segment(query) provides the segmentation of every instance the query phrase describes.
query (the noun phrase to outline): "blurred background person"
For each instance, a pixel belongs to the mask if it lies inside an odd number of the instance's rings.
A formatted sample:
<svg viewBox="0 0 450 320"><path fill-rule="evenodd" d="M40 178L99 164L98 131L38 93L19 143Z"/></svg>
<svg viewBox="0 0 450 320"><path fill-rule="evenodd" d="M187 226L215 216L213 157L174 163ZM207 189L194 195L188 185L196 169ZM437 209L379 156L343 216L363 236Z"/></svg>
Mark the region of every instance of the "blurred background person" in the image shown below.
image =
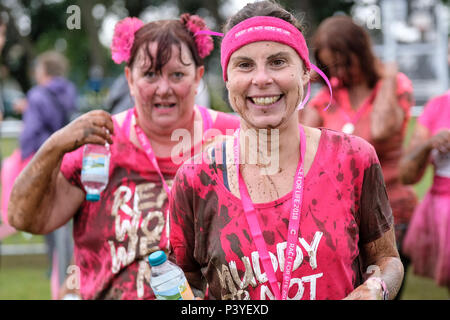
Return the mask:
<svg viewBox="0 0 450 320"><path fill-rule="evenodd" d="M434 279L437 285L447 287L450 293L450 152L450 90L444 94L430 100L417 121L413 135L409 143L408 148L400 163L400 176L403 183L408 184L414 184L422 180L426 167L431 163L434 169L433 183L416 209L412 218L411 223L403 244L405 254L410 257L414 272L418 275Z"/></svg>
<svg viewBox="0 0 450 320"><path fill-rule="evenodd" d="M9 158L8 164L12 170L3 170L3 175L9 175L3 187L2 201L8 201L13 181L49 136L67 124L71 115L76 109L77 92L74 84L65 78L68 71L68 61L61 53L54 51L46 51L37 57L33 75L37 84L27 94L26 100L22 100L15 104L15 111L23 114L23 130L19 138L20 149L16 150ZM47 250L50 266L52 297L57 299L59 289L65 278L66 271L73 253L72 229L70 223L45 236Z"/></svg>
<svg viewBox="0 0 450 320"><path fill-rule="evenodd" d="M402 253L401 243L417 201L415 193L411 187L403 185L398 176L398 164L402 153L403 143L413 101L413 90L411 81L403 74L398 71L395 63L382 64L375 56L369 36L364 29L347 16L334 16L324 20L319 26L313 39L314 56L318 65L330 79L333 87L333 100L329 109L324 110L328 103L330 94L328 88L323 88L300 113L299 119L304 125L329 128L362 137L374 146L381 164L388 194L394 217L397 245L406 271L409 261ZM402 287L396 298L400 299Z"/></svg>
<svg viewBox="0 0 450 320"><path fill-rule="evenodd" d="M68 70L68 61L62 54L56 51L47 51L37 57L36 64L34 71L34 78L37 85L30 90L27 95L27 105L21 104L22 109L17 110L23 112L23 117L24 127L19 139L20 143L21 157L24 160L33 155L50 135L67 124L71 114L76 110L76 103L77 93L74 84L65 78Z"/></svg>

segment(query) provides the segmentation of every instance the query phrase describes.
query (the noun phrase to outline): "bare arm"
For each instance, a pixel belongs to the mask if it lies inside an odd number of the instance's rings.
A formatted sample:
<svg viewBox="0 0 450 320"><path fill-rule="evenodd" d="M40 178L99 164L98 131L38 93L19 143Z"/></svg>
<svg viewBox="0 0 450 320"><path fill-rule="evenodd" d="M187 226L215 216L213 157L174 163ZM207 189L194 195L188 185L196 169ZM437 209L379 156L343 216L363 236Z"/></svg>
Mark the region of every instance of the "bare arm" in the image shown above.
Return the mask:
<svg viewBox="0 0 450 320"><path fill-rule="evenodd" d="M417 123L407 151L401 159L399 168L401 181L405 184L413 184L418 182L422 177L429 161L430 154L433 149L436 149L444 153L450 151L450 129L443 129L432 137L430 131L424 126L419 123Z"/></svg>
<svg viewBox="0 0 450 320"><path fill-rule="evenodd" d="M76 212L84 199L84 192L69 183L60 172L60 166L65 153L72 151L85 144L90 143L103 144L107 141L113 143L107 129L112 133L114 128L110 115L103 111L96 110L83 115L65 127L54 133L41 147L27 166L15 181L10 197L8 215L9 223L17 229L39 234L47 233L66 223Z"/></svg>
<svg viewBox="0 0 450 320"><path fill-rule="evenodd" d="M363 246L361 250L361 254L364 265L363 266L369 276L367 280L348 295L345 299L350 300L378 300L382 299L382 288L380 284L372 279L374 277L380 277L385 283L389 294L389 298L393 299L397 294L403 279L404 271L395 243L395 236L392 227L380 238Z"/></svg>
<svg viewBox="0 0 450 320"><path fill-rule="evenodd" d="M388 138L398 131L401 127L404 120L405 114L402 108L399 106L397 98L397 66L393 63L385 65L381 86L375 98L371 115L371 134L373 139L377 141Z"/></svg>

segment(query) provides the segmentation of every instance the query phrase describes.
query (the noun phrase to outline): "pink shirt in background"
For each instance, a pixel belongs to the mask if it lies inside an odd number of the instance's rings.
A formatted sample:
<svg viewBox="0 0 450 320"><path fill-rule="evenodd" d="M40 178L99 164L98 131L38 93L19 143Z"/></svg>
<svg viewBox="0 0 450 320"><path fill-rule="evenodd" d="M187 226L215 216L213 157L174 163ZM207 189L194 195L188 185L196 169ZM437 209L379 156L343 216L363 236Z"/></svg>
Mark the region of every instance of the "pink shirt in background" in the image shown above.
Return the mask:
<svg viewBox="0 0 450 320"><path fill-rule="evenodd" d="M363 103L368 103L368 106L355 124L355 128L353 135L361 137L373 145L380 161L387 190L394 215L396 224L407 224L410 219L417 201L415 194L411 186L406 186L402 185L399 179L398 165L403 152L403 145L408 122L410 118L410 109L413 104L413 89L411 81L402 73L398 73L397 78L397 89L396 87L398 105L403 109L405 115L401 129L396 133L387 139L380 142L374 141L371 135L371 113L373 109L373 103L383 80L378 81L370 96ZM348 88L333 88L333 100L329 109L325 111L324 109L327 105L329 100L329 92L328 88L323 88L311 101L307 107L314 108L319 112L322 122L321 126L335 130L341 131L343 127L348 121L348 117L353 118L358 111L353 109L350 102Z"/></svg>

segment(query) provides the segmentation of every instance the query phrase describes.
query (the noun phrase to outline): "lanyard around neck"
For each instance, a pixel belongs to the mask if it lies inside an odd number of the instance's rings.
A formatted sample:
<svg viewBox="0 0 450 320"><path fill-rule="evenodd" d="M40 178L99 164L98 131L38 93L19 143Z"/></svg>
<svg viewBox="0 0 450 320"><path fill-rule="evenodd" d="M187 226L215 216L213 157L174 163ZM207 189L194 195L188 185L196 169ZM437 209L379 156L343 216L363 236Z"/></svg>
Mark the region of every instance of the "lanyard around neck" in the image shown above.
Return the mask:
<svg viewBox="0 0 450 320"><path fill-rule="evenodd" d="M298 240L299 223L303 197L304 183L304 170L303 165L306 149L306 140L303 127L299 125L300 137L300 158L298 164L294 181L290 215L287 238L287 243L285 255L285 263L281 288L281 294L270 257L262 233L256 214L255 209L244 180L239 170L240 153L239 128L236 133L236 138L234 142L234 158L238 177L240 194L246 218L263 266L271 287L276 299L286 300L292 275L293 267L296 255L296 247Z"/></svg>

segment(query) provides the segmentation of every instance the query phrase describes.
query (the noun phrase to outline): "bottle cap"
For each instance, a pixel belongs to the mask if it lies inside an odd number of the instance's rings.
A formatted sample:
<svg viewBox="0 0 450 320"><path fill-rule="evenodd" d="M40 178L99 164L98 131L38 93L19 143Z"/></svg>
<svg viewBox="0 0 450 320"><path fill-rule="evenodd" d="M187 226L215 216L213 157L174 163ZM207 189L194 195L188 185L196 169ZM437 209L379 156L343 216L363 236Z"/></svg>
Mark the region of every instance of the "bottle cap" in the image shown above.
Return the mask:
<svg viewBox="0 0 450 320"><path fill-rule="evenodd" d="M95 202L100 200L100 194L87 194L86 196L86 200L89 201Z"/></svg>
<svg viewBox="0 0 450 320"><path fill-rule="evenodd" d="M164 251L160 250L150 254L150 255L148 259L150 265L152 266L156 266L160 265L166 261L167 259L167 257Z"/></svg>

